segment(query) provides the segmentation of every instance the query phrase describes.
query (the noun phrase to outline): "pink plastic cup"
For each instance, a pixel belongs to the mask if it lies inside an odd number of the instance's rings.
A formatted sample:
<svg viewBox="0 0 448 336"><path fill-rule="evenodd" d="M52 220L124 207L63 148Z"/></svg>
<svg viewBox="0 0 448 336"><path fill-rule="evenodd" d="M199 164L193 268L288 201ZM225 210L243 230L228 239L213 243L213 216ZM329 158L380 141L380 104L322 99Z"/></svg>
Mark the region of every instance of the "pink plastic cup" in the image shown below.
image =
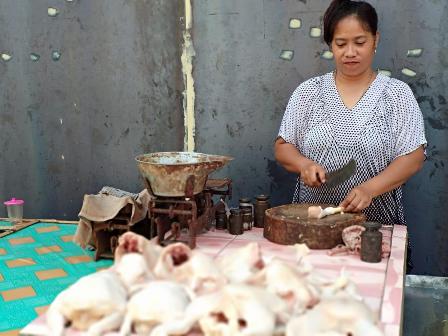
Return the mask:
<svg viewBox="0 0 448 336"><path fill-rule="evenodd" d="M17 222L21 222L23 217L23 207L24 201L19 199L12 198L11 200L4 202L7 208L7 212L9 221L14 223Z"/></svg>

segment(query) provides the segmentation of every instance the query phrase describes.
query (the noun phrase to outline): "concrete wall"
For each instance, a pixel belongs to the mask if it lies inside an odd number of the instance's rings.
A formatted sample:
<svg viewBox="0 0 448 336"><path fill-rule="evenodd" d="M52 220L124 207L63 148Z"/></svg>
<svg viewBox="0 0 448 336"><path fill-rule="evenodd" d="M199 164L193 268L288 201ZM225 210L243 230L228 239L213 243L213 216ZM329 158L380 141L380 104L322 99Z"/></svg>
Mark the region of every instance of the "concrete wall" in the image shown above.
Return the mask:
<svg viewBox="0 0 448 336"><path fill-rule="evenodd" d="M276 164L273 157L272 145L277 133L286 104L293 90L305 79L332 70L334 62L321 57L327 47L321 38L310 37L310 28L321 26L321 18L330 1L264 0L194 1L194 43L197 55L194 63L196 87L196 142L198 151L232 155L236 159L219 174L231 176L234 180L235 195L234 205L240 196L253 197L260 193L270 193L274 204L290 203L296 178ZM446 104L447 94L447 22L448 7L446 1L397 0L393 2L371 1L379 13L381 38L374 67L389 71L393 76L407 82L412 88L424 113L428 143L428 159L423 170L405 185L405 201L414 267L412 272L423 274L448 274L448 221L445 212L448 179L446 170L448 113ZM421 57L407 57L408 49L423 49ZM281 59L282 49L294 52L292 60ZM302 25L297 29L289 28L290 19L299 19ZM414 77L403 75L403 67L416 72Z"/></svg>
<svg viewBox="0 0 448 336"><path fill-rule="evenodd" d="M143 189L134 159L135 155L154 151L183 149L182 77L180 59L182 1L142 0L51 1L41 0L26 1L4 0L0 2L0 53L8 53L13 57L7 62L0 60L0 196L3 201L13 196L25 199L25 217L45 218L76 219L85 193L97 193L105 184L137 193ZM59 12L54 18L47 14L48 7L55 7ZM59 51L62 57L57 61L52 60L52 51ZM31 61L30 52L40 55L39 61ZM0 216L7 216L2 204Z"/></svg>
<svg viewBox="0 0 448 336"><path fill-rule="evenodd" d="M13 57L7 62L0 60L0 196L2 200L14 196L26 199L26 216L75 219L85 193L95 193L105 184L131 191L139 191L142 187L133 158L142 152L184 149L183 73L181 65L184 1L143 0L51 1L40 0L24 1L5 0L0 2L0 53L10 53ZM321 17L329 0L193 0L193 27L191 31L195 54L193 58L195 142L196 152L233 155L236 159L216 175L233 177L234 183L233 206L241 195L252 197L260 193L270 193L274 205L290 202L296 178L274 162L272 147L289 96L299 83L310 77L333 69L333 62L321 56L327 48L320 37L310 37L310 28L321 26ZM391 2L371 1L378 9L382 36L376 57L375 66L410 84L421 106L427 127L428 159L423 170L405 186L405 198L415 273L439 275L448 273L448 223L445 208L448 179L446 167L448 114L446 105L448 52L447 1L399 0ZM424 49L420 57L407 57L408 49ZM60 11L56 17L49 17L46 9L55 6ZM290 19L300 19L300 28L289 28ZM51 59L51 51L61 51L61 57L57 62ZM405 67L417 73L413 78L401 73ZM29 53L40 54L40 59L33 63Z"/></svg>

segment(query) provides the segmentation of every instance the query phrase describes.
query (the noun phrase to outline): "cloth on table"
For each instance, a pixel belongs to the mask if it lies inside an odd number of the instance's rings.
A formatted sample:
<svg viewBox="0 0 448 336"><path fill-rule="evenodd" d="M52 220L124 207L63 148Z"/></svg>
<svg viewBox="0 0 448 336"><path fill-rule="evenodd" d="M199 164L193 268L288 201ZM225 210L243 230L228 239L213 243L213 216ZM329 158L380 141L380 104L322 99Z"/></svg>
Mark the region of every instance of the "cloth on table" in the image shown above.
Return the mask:
<svg viewBox="0 0 448 336"><path fill-rule="evenodd" d="M108 186L104 186L100 191L99 194L103 194L110 195L118 197L122 197L127 196L132 197L136 201L139 196L139 194L138 193L134 193L128 192L123 190Z"/></svg>
<svg viewBox="0 0 448 336"><path fill-rule="evenodd" d="M132 225L144 219L147 214L149 202L152 197L145 188L144 190L139 193L137 198L135 199L129 195L125 195L121 197L114 196L109 194L102 193L95 195L84 195L83 205L78 215L79 217L79 221L76 232L73 239L74 242L84 248L90 241L92 237L93 227L94 223L102 223L113 219L126 207L130 206L131 210L129 220L129 225Z"/></svg>

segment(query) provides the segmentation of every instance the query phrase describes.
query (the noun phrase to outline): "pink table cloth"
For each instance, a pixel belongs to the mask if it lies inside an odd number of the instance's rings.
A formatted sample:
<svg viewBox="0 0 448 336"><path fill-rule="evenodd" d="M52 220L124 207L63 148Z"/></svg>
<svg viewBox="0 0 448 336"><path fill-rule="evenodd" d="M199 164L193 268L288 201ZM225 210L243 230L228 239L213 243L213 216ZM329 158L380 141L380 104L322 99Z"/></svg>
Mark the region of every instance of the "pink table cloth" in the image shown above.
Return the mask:
<svg viewBox="0 0 448 336"><path fill-rule="evenodd" d="M388 259L384 259L379 263L367 263L360 260L359 256L354 255L340 256L327 256L327 250L311 250L307 258L312 264L315 270L321 274L337 278L343 269L357 286L366 303L379 317L386 336L397 336L401 334L403 297L407 232L406 226L396 225L392 227L386 227L382 229L383 234L391 238L391 254ZM213 256L223 255L252 241L258 242L261 248L263 256L267 259L275 257L291 262L295 261L295 252L290 247L272 243L263 237L263 229L254 228L249 231L245 231L243 235L234 236L219 230L211 231L197 237L197 249ZM48 335L45 320L45 315L41 315L22 330L20 335ZM71 332L70 335L81 335L76 332Z"/></svg>
<svg viewBox="0 0 448 336"><path fill-rule="evenodd" d="M391 238L391 254L388 259L384 259L379 263L367 263L360 260L359 256L354 255L340 256L329 256L326 250L311 250L308 259L319 273L337 278L343 268L350 278L354 281L365 301L375 313L377 313L382 324L385 335L390 336L400 335L402 327L402 312L407 239L407 227L402 225L386 226L381 230L384 235ZM288 261L294 261L295 255L290 247L273 243L264 238L262 229L255 228L250 231L245 231L244 235L230 236L222 231L214 231L198 237L198 248L207 253L215 256L228 253L234 249L242 246L249 241L254 241L258 242L265 257L269 258L274 256Z"/></svg>

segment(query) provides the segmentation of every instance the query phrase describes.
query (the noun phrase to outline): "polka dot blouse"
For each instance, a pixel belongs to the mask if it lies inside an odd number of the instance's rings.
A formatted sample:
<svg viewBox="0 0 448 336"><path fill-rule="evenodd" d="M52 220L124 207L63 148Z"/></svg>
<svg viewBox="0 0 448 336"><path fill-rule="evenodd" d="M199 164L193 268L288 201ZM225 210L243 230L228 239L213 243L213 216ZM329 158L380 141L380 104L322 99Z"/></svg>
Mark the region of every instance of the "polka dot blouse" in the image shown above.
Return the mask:
<svg viewBox="0 0 448 336"><path fill-rule="evenodd" d="M352 109L348 109L340 98L332 71L322 76L312 78L302 83L293 93L287 106L279 131L279 137L292 144L305 156L318 163L328 171L338 169L353 157L357 163L357 171L350 179L332 189L324 184L318 188L309 188L298 179L292 202L328 203L338 205L352 188L379 174L383 170L396 158L409 153L426 143L422 113L409 86L402 81L378 74L366 92ZM364 210L367 220L380 222L384 224L405 224L402 201L402 192L401 187L375 198L370 206Z"/></svg>

